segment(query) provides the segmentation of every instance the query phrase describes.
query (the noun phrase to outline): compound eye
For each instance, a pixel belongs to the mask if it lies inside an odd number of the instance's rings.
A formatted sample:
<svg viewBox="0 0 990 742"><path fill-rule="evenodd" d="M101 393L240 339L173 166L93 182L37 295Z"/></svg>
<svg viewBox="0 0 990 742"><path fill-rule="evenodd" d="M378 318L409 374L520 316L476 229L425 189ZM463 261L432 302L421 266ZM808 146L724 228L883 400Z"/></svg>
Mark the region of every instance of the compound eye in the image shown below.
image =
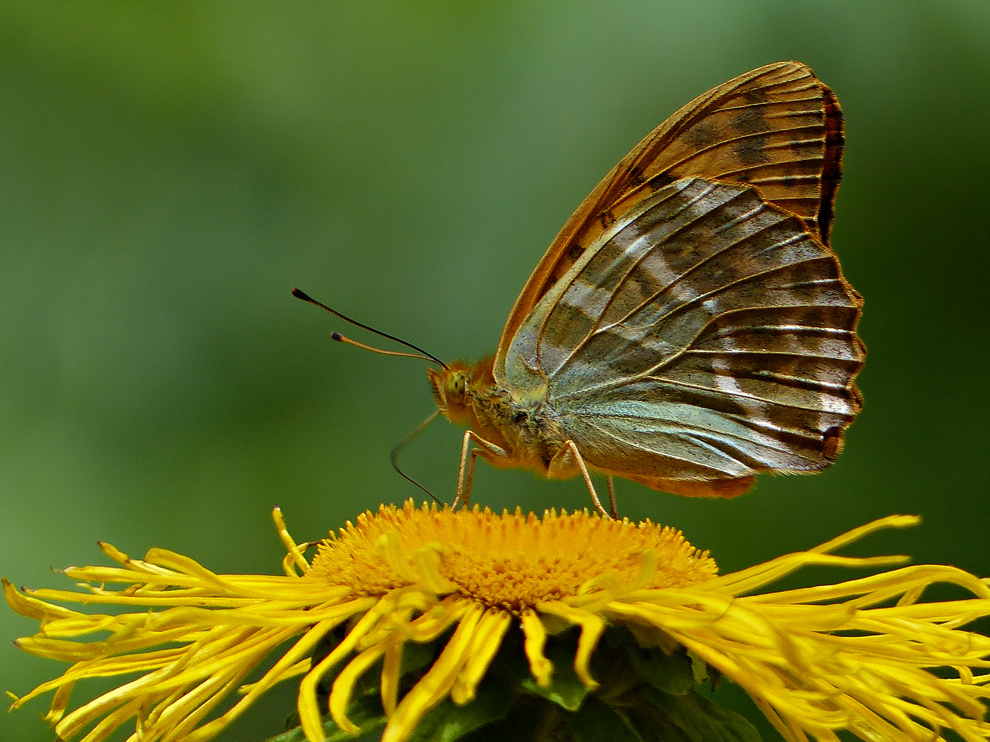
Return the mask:
<svg viewBox="0 0 990 742"><path fill-rule="evenodd" d="M464 376L461 374L454 374L450 379L448 388L450 393L449 396L459 401L464 400L466 384Z"/></svg>

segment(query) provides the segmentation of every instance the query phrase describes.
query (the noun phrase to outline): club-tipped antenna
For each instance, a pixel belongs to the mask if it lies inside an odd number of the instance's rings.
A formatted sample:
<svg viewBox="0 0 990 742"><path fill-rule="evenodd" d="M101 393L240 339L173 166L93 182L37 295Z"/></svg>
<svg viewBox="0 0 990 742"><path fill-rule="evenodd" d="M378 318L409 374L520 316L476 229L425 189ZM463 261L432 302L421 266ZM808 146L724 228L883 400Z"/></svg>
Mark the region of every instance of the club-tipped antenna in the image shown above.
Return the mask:
<svg viewBox="0 0 990 742"><path fill-rule="evenodd" d="M449 370L448 366L434 355L411 343L362 323L347 316L314 299L298 288L292 288L291 293L297 298L319 307L339 318L351 324L415 350L419 355L379 349L350 339L336 332L331 334L332 339L383 354L404 357L418 358L436 363L445 369Z"/></svg>
<svg viewBox="0 0 990 742"><path fill-rule="evenodd" d="M390 461L393 467L398 474L424 492L440 505L445 505L431 491L401 470L398 465L397 459L402 450L426 428L431 423L437 418L440 413L437 409L432 414L419 424L392 448L390 455Z"/></svg>

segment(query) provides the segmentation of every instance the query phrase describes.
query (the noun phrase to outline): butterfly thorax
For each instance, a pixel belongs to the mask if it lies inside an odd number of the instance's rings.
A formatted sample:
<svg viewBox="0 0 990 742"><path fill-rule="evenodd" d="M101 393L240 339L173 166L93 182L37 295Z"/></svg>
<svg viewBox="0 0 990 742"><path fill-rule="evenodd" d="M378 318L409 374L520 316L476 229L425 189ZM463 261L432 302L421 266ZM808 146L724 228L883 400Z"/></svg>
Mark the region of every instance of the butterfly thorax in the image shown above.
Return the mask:
<svg viewBox="0 0 990 742"><path fill-rule="evenodd" d="M516 398L496 382L492 373L493 359L489 357L473 364L453 362L448 369L429 370L428 375L438 409L451 422L471 429L487 441L503 449L508 454L505 458L480 454L494 465L500 467L526 467L545 474L550 462L566 441L566 436L556 420L553 409L546 400L546 394L538 394L526 399Z"/></svg>

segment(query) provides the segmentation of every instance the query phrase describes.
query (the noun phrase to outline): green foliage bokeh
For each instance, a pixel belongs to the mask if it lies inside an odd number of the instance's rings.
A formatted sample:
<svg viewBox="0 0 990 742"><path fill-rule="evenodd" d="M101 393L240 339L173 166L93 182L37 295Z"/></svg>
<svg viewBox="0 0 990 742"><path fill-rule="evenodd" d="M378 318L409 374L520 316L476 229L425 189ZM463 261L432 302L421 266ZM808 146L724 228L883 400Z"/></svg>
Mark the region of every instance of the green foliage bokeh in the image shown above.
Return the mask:
<svg viewBox="0 0 990 742"><path fill-rule="evenodd" d="M19 585L64 586L48 568L104 561L94 543L99 537L137 556L152 545L176 549L219 571L275 571L281 550L267 513L277 501L298 540L314 538L380 502L420 496L389 468L388 449L433 409L421 362L377 357L329 342L340 323L288 296L293 284L370 324L416 342L445 359L491 353L513 298L560 225L605 172L658 122L703 91L753 67L789 57L808 63L837 94L847 117L847 151L832 240L850 280L867 300L861 331L870 351L861 384L867 403L838 464L820 477L762 478L755 492L733 502L688 501L619 482L622 514L676 525L729 570L822 541L850 527L891 512L922 513L921 529L874 538L863 550L891 550L990 574L985 476L990 408L983 387L989 355L985 323L990 232L985 218L990 151L990 5L984 0L819 3L802 0L667 2L156 3L0 0L0 499L0 571ZM498 508L586 507L581 482L548 482L480 465L474 500ZM441 421L403 453L403 467L448 499L456 473L460 433ZM59 665L23 655L7 642L0 645L0 689L22 693L61 670ZM0 739L49 740L38 702L14 715L0 714ZM275 733L279 713L261 710L225 740ZM32 623L3 610L0 638L33 632Z"/></svg>

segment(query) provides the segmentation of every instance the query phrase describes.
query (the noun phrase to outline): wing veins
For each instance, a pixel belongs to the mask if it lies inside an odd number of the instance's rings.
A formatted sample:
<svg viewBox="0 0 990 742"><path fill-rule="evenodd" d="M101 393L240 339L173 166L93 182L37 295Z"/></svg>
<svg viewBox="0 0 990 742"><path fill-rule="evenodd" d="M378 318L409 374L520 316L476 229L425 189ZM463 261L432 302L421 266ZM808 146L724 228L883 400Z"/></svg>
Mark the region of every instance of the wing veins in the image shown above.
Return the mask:
<svg viewBox="0 0 990 742"><path fill-rule="evenodd" d="M774 267L739 279L671 308L668 312L652 323L655 326L667 320L676 313L703 302L725 290L758 277L762 277L792 267L799 263L793 263ZM695 335L690 343L648 369L626 378L634 380L640 380L648 377L676 361L689 351L691 346L716 317L712 316L709 320ZM556 376L563 367L572 360L575 354L591 338L587 335L568 355L551 377ZM598 332L612 328L621 323L612 324Z"/></svg>
<svg viewBox="0 0 990 742"><path fill-rule="evenodd" d="M809 332L813 334L832 334L846 336L853 336L853 331L836 328L821 327L810 325L749 325L738 327L726 327L717 330L712 334L716 337L730 337L739 333L746 333L754 330L768 333L777 332L793 332L800 333Z"/></svg>
<svg viewBox="0 0 990 742"><path fill-rule="evenodd" d="M795 184L800 182L813 183L818 180L817 176L811 175L798 175L794 176L784 175L773 175L748 181L750 185L761 186L776 184L784 185ZM774 200L775 204L785 203L788 201L797 201L820 200L810 195L805 197L791 198L779 198ZM727 175L735 174L735 172L744 172L741 170L731 173L727 173Z"/></svg>
<svg viewBox="0 0 990 742"><path fill-rule="evenodd" d="M819 351L812 353L804 353L796 351L761 350L739 349L709 349L689 348L684 350L682 354L698 355L711 357L716 356L739 357L749 355L756 355L772 357L790 357L798 359L807 359L814 358L831 361L850 361L854 359L832 355L826 355Z"/></svg>
<svg viewBox="0 0 990 742"><path fill-rule="evenodd" d="M771 431L777 433L782 433L807 440L817 442L822 438L820 433L811 431L777 425L764 418L759 418L749 417L732 413L722 413L727 417L731 418L744 425L758 431ZM799 409L808 409L806 408L796 408ZM806 410L809 411L818 411L816 410Z"/></svg>
<svg viewBox="0 0 990 742"><path fill-rule="evenodd" d="M632 377L624 377L614 378L594 386L583 387L580 391L554 396L554 402L571 399L620 387L639 381L654 380L665 385L703 392L714 392L712 388L675 379L661 375L654 377L647 371ZM848 387L824 381L784 375L771 372L762 372L756 379L763 381L770 379L790 388L801 388L816 387L822 390L841 392L848 392ZM822 412L820 408L785 402L778 400L768 400L762 397L740 391L717 389L719 395L754 401L779 407L809 412ZM738 374L720 373L716 368L707 372L714 376L722 376L740 378ZM727 416L732 413L719 413Z"/></svg>
<svg viewBox="0 0 990 742"><path fill-rule="evenodd" d="M580 349L596 332L601 316L607 312L619 290L626 282L631 274L652 252L656 245L646 250L640 257L630 263L630 267L616 286L602 310L598 320L594 323L586 336L575 346L574 350ZM677 208L675 212L667 219L671 221L685 212L692 206L715 190L715 187L706 181L706 190L696 195ZM645 212L659 205L664 202L659 200L656 204L652 204L634 214L617 229L613 227L607 237L599 239L600 245L599 250L617 235L620 230L626 227ZM681 233L691 227L711 212L705 212L694 217L668 234L664 239L668 239ZM571 288L580 276L582 271L577 271L568 282L567 289ZM642 234L631 243L630 248L648 238L649 234ZM661 291L666 290L683 276L679 276ZM543 334L542 326L539 334L541 339ZM670 194L665 201L677 194ZM726 204L739 196L733 196ZM565 289L561 291L561 297L566 293ZM628 253L628 248L623 250L623 254ZM547 320L551 313L547 312Z"/></svg>
<svg viewBox="0 0 990 742"><path fill-rule="evenodd" d="M686 437L694 444L704 448L718 455L745 467L751 471L764 471L769 467L754 457L745 455L740 447L733 445L732 441L753 444L752 440L742 436L723 431L716 435L701 427L688 425L670 420L672 424L669 434L678 437ZM691 465L712 468L673 454L659 454L655 451L641 445L636 441L624 438L590 420L584 422L607 436L639 451L683 462ZM790 448L781 441L772 441L780 445L773 445L763 442L756 444L773 451L791 453ZM718 442L725 442L725 448L715 444ZM818 441L818 436L814 436L810 439ZM776 466L771 468L781 472ZM801 471L791 469L787 471Z"/></svg>
<svg viewBox="0 0 990 742"><path fill-rule="evenodd" d="M656 325L667 320L676 313L706 301L724 291L735 287L740 284L745 283L754 279L764 277L806 261L798 261L800 262L770 267L769 269L750 274L700 295L688 301L673 307L651 324ZM796 284L789 284L784 287L791 287ZM781 243L786 245L789 240Z"/></svg>
<svg viewBox="0 0 990 742"><path fill-rule="evenodd" d="M817 379L810 379L764 370L753 377L762 380L769 379L784 386L792 388L802 388L815 387L826 390L835 391L848 392L853 384L847 386ZM798 409L807 409L803 408L798 407Z"/></svg>
<svg viewBox="0 0 990 742"><path fill-rule="evenodd" d="M780 100L760 101L748 102L736 105L725 105L718 107L718 112L725 112L740 111L752 108L759 108L768 109L773 107L788 106L792 106L799 103L812 103L821 100L817 95L812 97L790 98ZM819 111L816 109L804 109L803 111L795 112L767 112L763 118L783 118L795 114L805 113L814 114ZM813 88L804 88L807 90Z"/></svg>
<svg viewBox="0 0 990 742"><path fill-rule="evenodd" d="M617 284L599 315L582 340L576 343L551 376L555 376L572 361L576 353L597 335L625 322L631 315L642 309L706 262L742 242L733 243L705 258L677 276L665 286L643 301L618 321L601 328L601 321L632 274L653 252L662 242L657 241L635 260L630 262L629 268ZM703 213L698 214L665 236L663 242L684 232L711 214L712 208ZM705 182L709 187L679 208L674 217L682 213L692 205L709 195L716 188ZM721 208L743 196L746 192L741 190L716 208ZM642 234L629 247L649 238L649 234ZM580 276L580 270L572 278L568 284L569 289ZM538 343L542 341L543 329L541 326ZM603 240L602 245L606 244L609 240ZM614 232L608 239L614 238ZM561 291L561 297L567 291ZM644 210L655 207L658 203Z"/></svg>
<svg viewBox="0 0 990 742"><path fill-rule="evenodd" d="M612 329L626 322L636 313L647 307L662 294L667 292L673 287L710 261L722 255L727 251L747 242L779 224L766 225L704 258L690 267L665 286L640 303L620 319L589 333L588 339L593 336ZM674 307L667 313L656 319L652 324L656 325L669 319L677 310L707 299L719 292L754 278L763 276L785 267L790 267L795 264L788 264L784 266L777 266L765 271L761 271L735 280ZM764 248L755 254L760 255L770 250L785 246L799 240L804 234L798 234ZM611 298L605 309L611 305Z"/></svg>
<svg viewBox="0 0 990 742"><path fill-rule="evenodd" d="M745 134L734 138L720 140L709 145L695 149L692 153L670 163L662 170L645 180L617 193L612 194L612 198L607 200L613 203L618 201L625 200L651 187L650 183L656 176L677 169L696 158L722 146L729 145L742 139L763 136L770 134L776 135L805 130L811 131L824 130L824 123L820 123ZM778 144L767 145L765 149L783 149L796 146L814 146L820 144L823 140L814 137L809 139L794 140ZM628 168L630 171L636 168L642 169L657 158L648 151L644 151L640 158ZM718 177L722 178L767 167L765 163L757 164L720 173ZM719 110L741 110L745 108L766 105L783 105L791 101L776 101L769 103L756 103ZM813 162L823 159L819 156L781 160L778 164ZM814 115L817 111L802 111L791 114L775 114L774 118L781 118L800 115ZM809 179L813 181L820 180L819 176L794 176L795 179ZM809 197L801 200L818 200Z"/></svg>
<svg viewBox="0 0 990 742"><path fill-rule="evenodd" d="M693 272L725 252L749 241L771 228L778 227L779 223L765 225L706 257L679 275L672 281L641 302L620 319L604 327L600 326L600 319L606 314L619 292L619 288L624 285L635 268L652 253L656 246L647 251L633 263L613 292L598 318L583 339L575 345L550 376L551 379L572 362L580 350L596 336L623 324L634 314L643 309ZM723 291L756 278L763 277L805 261L780 265L742 277L674 307L651 323L654 327L666 321L677 312L705 301ZM802 232L772 244L759 251L756 255L790 244L801 239L806 235ZM681 356L688 348L684 348L650 369L647 374L666 366ZM677 234L712 212L708 211L672 232L670 236ZM746 193L741 191L718 207L723 207ZM578 279L579 273L572 278L569 287ZM541 326L538 343L542 342L543 330ZM712 188L692 203L711 192ZM692 342L700 335L700 330Z"/></svg>
<svg viewBox="0 0 990 742"><path fill-rule="evenodd" d="M653 204L646 203L642 208L636 210L625 219L617 222L604 234L598 240L599 247L590 253L587 261L580 270L571 269L572 274L566 284L561 283L558 300L571 288L575 285L581 274L600 249L637 218L647 211L658 206L680 194L672 192L664 195ZM707 190L696 195L678 207L669 218L675 218L715 190L715 186L706 182ZM537 364L540 365L539 348L542 342L546 324L550 319L552 312L548 311L542 321L537 333ZM561 367L567 363L574 354L578 350L588 341L597 325L597 319L588 335L575 345ZM671 236L676 235L693 224L700 216L671 232ZM649 249L640 259L633 263L619 285L627 279L630 273L649 252ZM612 296L602 310L603 314L611 304ZM641 235L631 244L636 244L647 235Z"/></svg>
<svg viewBox="0 0 990 742"><path fill-rule="evenodd" d="M706 146L697 148L689 154L671 162L662 172L667 172L674 170L715 149L747 139L752 139L760 137L765 137L769 134L782 134L792 131L817 128L824 129L824 125L815 125L813 126L797 126L785 129L773 130L742 134L731 138L725 138ZM777 149L789 147L793 144L789 142L775 145L767 145L765 149ZM766 167L766 163L760 162L748 168L744 168L736 172ZM627 190L618 195L623 198L627 193L633 193L634 189ZM789 160L788 162L803 160Z"/></svg>
<svg viewBox="0 0 990 742"><path fill-rule="evenodd" d="M752 440L740 435L721 430L716 436L703 427L685 424L679 421L664 421L672 423L670 435L688 438L695 444L744 466L752 471L766 470L767 466L754 457L746 456L740 447L733 445L732 441L739 441L746 444L754 444ZM620 436L602 427L589 419L584 422L606 435L638 450L698 466L704 466L673 454L659 454L651 449L646 448L634 441ZM767 442L761 442L756 445L774 451L791 453L791 449L782 441L773 440L774 446ZM716 445L716 442L724 442L726 448ZM813 436L810 440L817 441L820 436ZM776 466L771 468L780 471Z"/></svg>
<svg viewBox="0 0 990 742"><path fill-rule="evenodd" d="M619 436L613 431L603 428L592 420L588 419L583 422L588 425L595 428L601 433L625 445L647 454L682 462L690 466L720 471L713 467L703 465L689 459L670 453L660 454L654 450L643 446L636 441ZM749 465L740 461L730 454L712 445L710 441L696 437L693 432L695 428L674 425L673 429L680 432L672 432L671 435L683 435L690 438L693 443L747 468L752 469Z"/></svg>
<svg viewBox="0 0 990 742"><path fill-rule="evenodd" d="M625 314L622 318L603 327L600 324L601 317L605 315L634 270L661 246L659 241L647 250L636 260L616 287L595 323L584 340L579 344L578 348L593 337L624 323L634 314L643 309L710 261L775 225L767 225L742 239L732 243L708 255L688 268ZM709 216L714 208L698 215L663 238L663 243L682 233ZM717 207L722 208L746 195L746 191L742 190ZM664 315L652 324L657 324L670 315ZM709 194L715 188L712 188L692 203ZM642 239L648 236L643 234Z"/></svg>
<svg viewBox="0 0 990 742"><path fill-rule="evenodd" d="M715 376L721 376L740 379L765 381L769 379L786 387L805 389L814 388L819 390L838 391L844 392L848 391L848 387L823 380L795 376L764 370L742 374L738 372L727 373L718 369L712 369L710 373ZM804 410L815 411L819 409L772 400L771 404ZM720 393L730 394L733 392L723 392L719 389ZM657 378L667 379L663 376ZM763 398L753 397L757 399Z"/></svg>

